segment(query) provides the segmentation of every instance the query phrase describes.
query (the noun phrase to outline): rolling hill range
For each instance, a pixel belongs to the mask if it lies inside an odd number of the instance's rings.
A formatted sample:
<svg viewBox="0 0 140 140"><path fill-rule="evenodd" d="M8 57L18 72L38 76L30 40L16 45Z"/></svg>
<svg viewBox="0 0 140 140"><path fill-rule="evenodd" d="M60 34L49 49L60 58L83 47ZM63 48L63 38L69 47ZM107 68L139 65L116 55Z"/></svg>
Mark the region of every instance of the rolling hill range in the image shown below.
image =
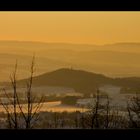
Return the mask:
<svg viewBox="0 0 140 140"><path fill-rule="evenodd" d="M15 41L0 41L0 82L9 81L9 76L12 72L17 58L18 62L18 78L23 79L27 78L29 74L29 68L33 53L35 53L36 57L36 75L40 75L46 72L54 71L54 70L62 68L68 68L72 67L75 69L80 69L91 72L96 73L101 73L107 76L112 77L134 77L140 76L140 43L120 43L101 45L76 44L66 43L47 43L37 42Z"/></svg>

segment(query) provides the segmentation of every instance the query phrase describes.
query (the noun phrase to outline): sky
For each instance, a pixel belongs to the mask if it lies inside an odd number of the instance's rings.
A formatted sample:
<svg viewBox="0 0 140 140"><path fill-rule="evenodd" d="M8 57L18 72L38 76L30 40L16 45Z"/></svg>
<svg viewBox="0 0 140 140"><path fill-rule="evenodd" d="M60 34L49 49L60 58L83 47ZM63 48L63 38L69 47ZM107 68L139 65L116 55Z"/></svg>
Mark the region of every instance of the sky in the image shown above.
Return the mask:
<svg viewBox="0 0 140 140"><path fill-rule="evenodd" d="M140 12L94 12L96 11L90 12L57 12L59 11L51 12L48 11L44 12L0 12L0 40L8 40L29 41L50 42L57 43L61 42L70 43L91 44L95 44L99 45L108 44L119 42L140 42Z"/></svg>

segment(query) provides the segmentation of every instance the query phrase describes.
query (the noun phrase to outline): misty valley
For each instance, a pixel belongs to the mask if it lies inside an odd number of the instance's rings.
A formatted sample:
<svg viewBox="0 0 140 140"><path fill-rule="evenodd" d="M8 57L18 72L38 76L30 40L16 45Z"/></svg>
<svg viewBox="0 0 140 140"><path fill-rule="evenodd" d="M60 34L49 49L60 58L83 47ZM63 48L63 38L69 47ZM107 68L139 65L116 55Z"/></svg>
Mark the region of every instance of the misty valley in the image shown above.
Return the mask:
<svg viewBox="0 0 140 140"><path fill-rule="evenodd" d="M124 128L135 127L129 122L130 116L128 109L128 102L132 103L131 102L132 98L137 96L139 100L139 90L140 78L125 78L113 78L107 77L103 75L81 70L71 69L66 68L62 68L57 70L36 76L33 77L32 82L31 96L35 97L35 100L32 100L32 108L37 106L40 98L42 97L44 99L40 102L43 106L35 113L40 115L39 116L37 123L34 124L33 128L44 128L48 129L58 128L62 129L63 128L72 129L79 128L77 129L86 128ZM14 112L14 108L13 104L14 100L13 95L15 91L12 86L10 82L2 82L1 85L1 91L0 96L2 104L0 106L0 110L1 124L1 128L7 128L7 113L11 113L6 109L11 109L10 110L12 115ZM28 89L26 86L26 84L30 78L29 78L16 81L16 92L18 96L18 100L17 105L19 101L20 102L20 106L17 106L16 110L17 114L21 114L21 107L24 114L28 114L28 105L27 101L26 92L28 93ZM18 122L23 128L27 126L21 125L24 119L19 118ZM130 114L134 116L132 117L137 117L137 114L134 112ZM93 124L92 120L95 116L96 120ZM31 110L36 112L36 108ZM97 121L99 123L97 127L96 125ZM136 124L139 123L136 119ZM5 108L2 106L8 106Z"/></svg>

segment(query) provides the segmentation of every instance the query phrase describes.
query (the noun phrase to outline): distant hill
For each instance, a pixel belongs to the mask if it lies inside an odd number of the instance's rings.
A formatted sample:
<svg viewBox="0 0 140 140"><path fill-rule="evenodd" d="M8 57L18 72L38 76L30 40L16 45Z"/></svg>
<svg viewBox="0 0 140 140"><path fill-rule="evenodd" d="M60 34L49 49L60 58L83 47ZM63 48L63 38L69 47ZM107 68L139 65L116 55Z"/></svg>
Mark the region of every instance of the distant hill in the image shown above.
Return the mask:
<svg viewBox="0 0 140 140"><path fill-rule="evenodd" d="M140 85L140 78L136 77L124 78L113 78L107 77L101 74L97 74L81 70L77 70L71 69L61 68L63 69L59 69L52 72L47 73L37 76L33 78L33 85L36 86L59 86L72 88L76 90L77 92L88 93L94 92L97 87L104 85L112 85L126 87L137 87L137 89ZM21 85L25 84L27 80L28 79L24 79L17 82L19 83L17 84Z"/></svg>
<svg viewBox="0 0 140 140"><path fill-rule="evenodd" d="M94 91L97 86L101 84L110 83L112 79L100 74L97 74L80 70L76 70L64 68L51 72L47 73L37 76L33 78L33 85L36 86L58 86L74 88L76 91L81 92L90 92ZM26 83L27 79L23 79L25 80L21 80L18 82L21 86L21 84Z"/></svg>

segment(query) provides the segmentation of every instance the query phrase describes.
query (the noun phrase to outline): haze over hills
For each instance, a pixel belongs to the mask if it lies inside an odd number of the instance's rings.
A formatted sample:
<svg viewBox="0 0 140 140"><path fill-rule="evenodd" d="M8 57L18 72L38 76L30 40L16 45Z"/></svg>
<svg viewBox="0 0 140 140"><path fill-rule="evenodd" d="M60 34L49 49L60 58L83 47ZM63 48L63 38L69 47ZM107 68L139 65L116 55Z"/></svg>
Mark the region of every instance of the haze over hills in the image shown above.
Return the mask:
<svg viewBox="0 0 140 140"><path fill-rule="evenodd" d="M140 58L140 43L121 43L102 45L75 44L67 43L44 43L40 42L10 41L0 41L0 72L1 74L0 81L9 81L9 76L12 72L17 58L18 62L18 79L28 78L29 72L29 68L32 56L35 52L36 58L36 76L41 74L59 69L63 67L68 68L72 67L75 69L80 69L96 73L101 73L107 76L112 77L129 77L133 76L138 77L140 76L140 64L139 66Z"/></svg>

